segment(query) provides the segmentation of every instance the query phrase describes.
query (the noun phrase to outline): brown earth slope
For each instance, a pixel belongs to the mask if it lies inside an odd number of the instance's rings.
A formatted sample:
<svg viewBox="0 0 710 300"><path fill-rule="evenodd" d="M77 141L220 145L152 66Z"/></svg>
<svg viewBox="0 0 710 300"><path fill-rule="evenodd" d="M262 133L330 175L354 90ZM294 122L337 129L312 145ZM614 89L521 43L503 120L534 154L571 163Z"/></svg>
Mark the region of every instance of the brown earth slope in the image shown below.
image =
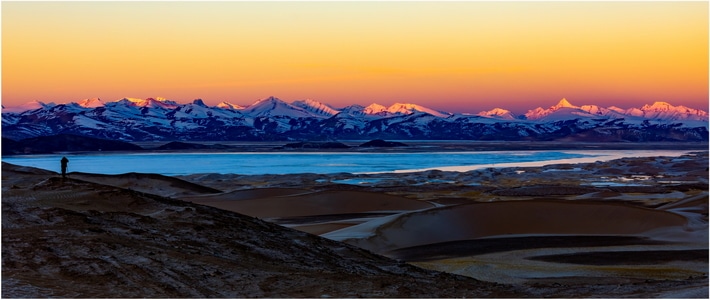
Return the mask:
<svg viewBox="0 0 710 300"><path fill-rule="evenodd" d="M57 297L80 298L113 298L156 297L160 298L253 297L512 297L523 295L501 285L486 283L460 276L421 269L344 244L282 227L250 217L205 206L75 179L62 179L47 172L3 164L2 181L2 298L34 298Z"/></svg>

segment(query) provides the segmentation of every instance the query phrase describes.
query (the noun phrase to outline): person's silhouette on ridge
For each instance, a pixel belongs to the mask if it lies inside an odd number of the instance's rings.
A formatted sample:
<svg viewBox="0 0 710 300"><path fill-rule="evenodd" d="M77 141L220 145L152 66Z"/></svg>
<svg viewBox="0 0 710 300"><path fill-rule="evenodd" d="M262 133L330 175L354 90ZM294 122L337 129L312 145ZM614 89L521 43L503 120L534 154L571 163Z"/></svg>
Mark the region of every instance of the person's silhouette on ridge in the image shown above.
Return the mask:
<svg viewBox="0 0 710 300"><path fill-rule="evenodd" d="M69 161L66 157L63 157L61 160L61 170L62 178L66 178L67 165Z"/></svg>

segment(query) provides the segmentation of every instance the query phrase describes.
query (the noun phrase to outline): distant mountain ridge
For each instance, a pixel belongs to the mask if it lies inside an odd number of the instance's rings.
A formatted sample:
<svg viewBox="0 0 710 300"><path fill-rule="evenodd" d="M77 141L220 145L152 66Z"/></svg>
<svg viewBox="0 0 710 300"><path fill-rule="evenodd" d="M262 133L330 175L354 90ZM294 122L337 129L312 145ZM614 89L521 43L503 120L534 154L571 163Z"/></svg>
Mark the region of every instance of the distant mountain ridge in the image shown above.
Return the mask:
<svg viewBox="0 0 710 300"><path fill-rule="evenodd" d="M344 111L351 112L356 109L362 115L390 116L423 112L439 117L448 117L456 114L432 109L420 105L408 103L396 103L388 107L375 103L365 107L358 105L353 105L338 109L326 104L310 99L294 101L290 104L273 96L258 100L250 105L244 106L226 102L222 102L212 108L227 109L241 111L252 115L267 112L272 115L285 115L294 116L286 112L290 110L300 111L302 109L311 113L304 115L329 117ZM674 120L691 120L708 121L708 113L702 110L690 108L683 106L674 106L666 102L655 102L651 105L647 104L639 108L622 109L615 106L605 108L593 105L574 106L565 97L556 104L546 109L540 107L529 110L524 114L517 116L505 108L497 108L487 111L482 111L476 115L487 117L499 117L519 119L538 120L557 111L568 109L581 111L593 115L633 116L653 119L656 118ZM123 103L131 106L174 109L185 104L159 97L142 99L138 98L124 98L110 102L105 102L98 98L84 99L64 105L74 104L86 108L95 108L114 103ZM46 103L39 101L33 101L18 106L10 107L3 107L3 113L21 113L26 111L57 106L54 102ZM196 99L192 104L199 103L203 106L207 107L201 99ZM278 106L285 110L279 111Z"/></svg>
<svg viewBox="0 0 710 300"><path fill-rule="evenodd" d="M596 105L589 105L577 106L573 105L567 100L563 98L559 103L547 109L539 107L524 114L525 119L536 120L543 119L551 115L566 113L576 114L582 116L588 115L593 116L628 117L641 117L647 119L663 119L671 121L683 120L708 121L708 113L698 109L694 109L683 106L674 106L666 102L655 102L651 105L645 105L640 108L631 108L625 110L614 106L607 108L603 108Z"/></svg>
<svg viewBox="0 0 710 300"><path fill-rule="evenodd" d="M98 98L86 99L66 104L44 103L36 101L12 108L3 107L2 128L4 137L18 139L67 133L95 137L131 141L162 140L313 140L355 139L520 140L542 141L553 140L590 141L708 141L708 113L701 110L659 102L637 108L622 109L614 106L605 108L594 105L575 106L565 98L547 108L538 107L518 116L506 109L498 108L473 114L449 113L410 103L396 103L388 107L374 103L368 106L354 105L338 108L310 99L294 101L289 103L275 97L269 97L244 106L223 102L215 106L207 106L200 98L185 104L163 98L123 98L117 101L105 102Z"/></svg>

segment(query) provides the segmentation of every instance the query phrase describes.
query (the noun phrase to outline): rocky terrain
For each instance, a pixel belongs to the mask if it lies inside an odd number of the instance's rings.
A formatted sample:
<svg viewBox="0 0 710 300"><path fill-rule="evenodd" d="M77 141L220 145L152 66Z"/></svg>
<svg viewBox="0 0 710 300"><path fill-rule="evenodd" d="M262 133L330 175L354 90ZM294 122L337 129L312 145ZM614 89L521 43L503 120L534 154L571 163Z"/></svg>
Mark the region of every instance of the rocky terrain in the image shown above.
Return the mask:
<svg viewBox="0 0 710 300"><path fill-rule="evenodd" d="M174 177L149 174L102 175L72 172L66 180L52 172L2 163L2 296L10 298L31 297L111 298L274 297L369 297L373 298L435 297L506 298L549 297L572 298L708 298L708 152L699 152L680 157L627 158L586 164L488 169L460 172L429 171L399 174L358 174L242 175L198 174Z"/></svg>

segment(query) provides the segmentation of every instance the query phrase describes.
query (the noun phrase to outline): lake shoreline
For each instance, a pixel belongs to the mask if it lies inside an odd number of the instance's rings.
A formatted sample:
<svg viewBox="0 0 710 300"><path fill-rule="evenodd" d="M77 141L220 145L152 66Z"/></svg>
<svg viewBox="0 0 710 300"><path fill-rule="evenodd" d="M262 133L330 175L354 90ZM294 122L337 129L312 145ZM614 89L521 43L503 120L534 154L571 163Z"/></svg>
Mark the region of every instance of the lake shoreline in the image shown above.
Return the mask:
<svg viewBox="0 0 710 300"><path fill-rule="evenodd" d="M179 141L183 143L193 145L193 149L181 149L161 150L156 148L174 142L170 141L129 142L142 148L144 150L121 151L68 151L54 152L54 154L98 154L113 153L117 154L138 153L258 153L288 152L293 153L303 152L308 153L318 152L339 153L405 153L428 152L452 152L507 151L545 151L568 150L707 150L710 146L709 142L645 142L641 143L633 142L578 142L556 141L541 142L537 141L479 141L457 140L393 140L391 141L407 144L401 147L359 147L368 140L344 140L335 142L344 144L348 148L332 148L326 147L304 148L290 148L285 146L296 141ZM46 155L46 153L23 154L3 155L3 157ZM312 143L325 143L333 141L313 141Z"/></svg>
<svg viewBox="0 0 710 300"><path fill-rule="evenodd" d="M693 152L693 150L557 150L481 151L437 151L433 149L425 152L352 152L307 151L237 152L218 152L188 151L159 153L151 152L131 152L127 153L105 152L53 154L3 157L3 161L19 165L52 170L56 169L59 161L64 155L70 159L69 172L78 172L103 174L144 173L155 173L170 176L211 173L224 174L257 175L299 174L304 173L325 174L349 173L354 174L411 173L431 170L464 172L484 168L527 167L566 163L585 163L631 157L678 156Z"/></svg>

